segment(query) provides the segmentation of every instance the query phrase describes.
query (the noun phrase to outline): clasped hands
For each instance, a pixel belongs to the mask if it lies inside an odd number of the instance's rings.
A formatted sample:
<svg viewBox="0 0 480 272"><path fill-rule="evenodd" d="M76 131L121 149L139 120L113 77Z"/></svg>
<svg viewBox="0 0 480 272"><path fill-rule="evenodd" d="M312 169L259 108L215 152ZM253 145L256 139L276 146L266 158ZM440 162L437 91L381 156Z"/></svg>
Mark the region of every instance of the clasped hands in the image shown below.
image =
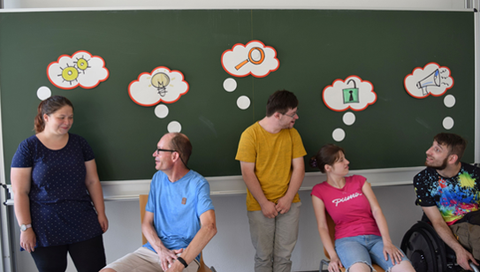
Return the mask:
<svg viewBox="0 0 480 272"><path fill-rule="evenodd" d="M274 218L279 214L284 214L288 212L291 206L292 203L293 202L285 197L283 197L278 200L277 204L274 203L270 201L266 201L261 207L263 215L268 218Z"/></svg>

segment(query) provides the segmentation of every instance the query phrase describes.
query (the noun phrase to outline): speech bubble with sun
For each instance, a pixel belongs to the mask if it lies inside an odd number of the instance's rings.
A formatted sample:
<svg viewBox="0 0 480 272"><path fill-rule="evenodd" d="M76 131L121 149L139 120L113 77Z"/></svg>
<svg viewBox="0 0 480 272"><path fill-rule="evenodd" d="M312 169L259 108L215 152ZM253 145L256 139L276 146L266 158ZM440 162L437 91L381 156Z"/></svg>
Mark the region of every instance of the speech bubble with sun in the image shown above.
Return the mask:
<svg viewBox="0 0 480 272"><path fill-rule="evenodd" d="M156 105L161 102L168 103L174 103L183 95L187 93L189 89L189 84L185 81L182 72L175 70L170 70L168 67L160 66L153 69L151 73L144 72L139 75L137 79L133 81L129 84L128 91L131 99L139 105L147 107Z"/></svg>
<svg viewBox="0 0 480 272"><path fill-rule="evenodd" d="M72 89L79 86L86 89L90 89L96 87L101 82L106 80L109 76L109 71L105 66L105 62L102 57L94 56L89 52L81 50L76 52L72 56L66 55L61 55L56 62L51 62L47 68L47 76L51 83L57 87L63 89Z"/></svg>
<svg viewBox="0 0 480 272"><path fill-rule="evenodd" d="M360 111L365 110L368 106L373 104L376 102L377 96L373 89L374 89L372 83L368 81L364 81L357 76L351 76L343 80L338 79L334 81L332 85L325 87L322 94L323 101L328 108L334 111L340 112L349 109L356 111Z"/></svg>
<svg viewBox="0 0 480 272"><path fill-rule="evenodd" d="M233 46L231 50L227 50L222 54L221 61L224 70L231 75L237 77L244 77L250 75L250 74L258 78L267 76L271 72L276 71L279 67L279 61L276 57L276 51L273 47L267 46L259 40L253 40L245 45L238 43Z"/></svg>
<svg viewBox="0 0 480 272"><path fill-rule="evenodd" d="M436 96L440 96L444 94L448 89L452 88L454 84L454 80L450 75L451 73L449 67L441 67L438 63L431 62L426 65L423 69L419 67L415 68L412 73L406 76L404 80L404 85L407 92L413 97L421 99L426 97L430 95Z"/></svg>

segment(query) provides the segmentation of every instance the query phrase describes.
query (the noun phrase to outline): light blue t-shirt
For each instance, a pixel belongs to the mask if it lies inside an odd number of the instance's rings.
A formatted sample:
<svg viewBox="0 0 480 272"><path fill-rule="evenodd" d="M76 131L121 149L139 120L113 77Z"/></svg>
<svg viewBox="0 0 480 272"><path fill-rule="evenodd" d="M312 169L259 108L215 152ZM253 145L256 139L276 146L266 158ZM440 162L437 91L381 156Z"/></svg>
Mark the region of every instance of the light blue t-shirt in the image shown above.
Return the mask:
<svg viewBox="0 0 480 272"><path fill-rule="evenodd" d="M191 169L186 175L179 180L173 183L169 181L167 175L161 171L157 171L154 175L150 187L150 191L148 201L145 210L154 214L154 225L158 235L165 247L171 250L175 249L186 248L200 229L200 217L204 212L214 209L210 196L210 189L209 184L205 178ZM155 251L148 241L144 246L145 247L155 252Z"/></svg>

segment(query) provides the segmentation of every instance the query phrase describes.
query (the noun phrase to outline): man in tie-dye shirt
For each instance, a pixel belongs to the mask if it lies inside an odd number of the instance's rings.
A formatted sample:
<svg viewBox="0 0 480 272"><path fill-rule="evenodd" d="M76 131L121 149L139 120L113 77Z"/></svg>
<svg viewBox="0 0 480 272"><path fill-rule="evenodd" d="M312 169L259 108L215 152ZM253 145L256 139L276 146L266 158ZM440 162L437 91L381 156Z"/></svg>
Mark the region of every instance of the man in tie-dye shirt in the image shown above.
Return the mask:
<svg viewBox="0 0 480 272"><path fill-rule="evenodd" d="M480 225L471 224L475 216L478 220L480 197L480 169L460 161L466 146L466 141L459 135L448 133L439 133L434 138L433 144L426 152L427 157L425 164L428 167L414 177L415 192L417 196L416 204L422 207L424 212L443 241L454 250L457 258L457 263L465 269L470 270L469 262L478 263L475 259L480 259ZM466 230L468 237L459 233L459 228Z"/></svg>

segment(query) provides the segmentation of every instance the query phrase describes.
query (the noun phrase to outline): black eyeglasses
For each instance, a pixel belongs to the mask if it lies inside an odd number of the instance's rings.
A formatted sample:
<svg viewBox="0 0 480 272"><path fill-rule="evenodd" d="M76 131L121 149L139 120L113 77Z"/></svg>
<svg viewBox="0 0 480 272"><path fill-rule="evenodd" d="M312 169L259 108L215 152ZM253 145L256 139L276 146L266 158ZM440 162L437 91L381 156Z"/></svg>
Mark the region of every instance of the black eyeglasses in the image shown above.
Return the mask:
<svg viewBox="0 0 480 272"><path fill-rule="evenodd" d="M184 165L188 168L187 164L186 164L181 155L180 152L176 151L178 150L163 149L159 148L155 150L155 153L160 154L158 153L162 151L165 152L173 152L171 153L175 152L179 153L180 160L181 160Z"/></svg>
<svg viewBox="0 0 480 272"><path fill-rule="evenodd" d="M165 152L178 152L176 150L164 149L159 148L154 151L157 153L157 154L162 151Z"/></svg>

